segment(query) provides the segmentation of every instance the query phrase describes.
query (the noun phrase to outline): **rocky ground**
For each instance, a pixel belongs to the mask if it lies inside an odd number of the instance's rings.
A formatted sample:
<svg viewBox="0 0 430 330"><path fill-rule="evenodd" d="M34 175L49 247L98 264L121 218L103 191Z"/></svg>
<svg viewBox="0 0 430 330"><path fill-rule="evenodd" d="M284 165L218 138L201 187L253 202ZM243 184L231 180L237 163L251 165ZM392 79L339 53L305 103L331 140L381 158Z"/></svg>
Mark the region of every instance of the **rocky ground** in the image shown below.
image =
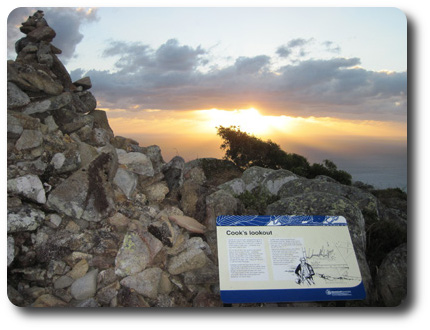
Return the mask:
<svg viewBox="0 0 430 330"><path fill-rule="evenodd" d="M231 162L215 159L201 159L186 163L179 155L166 164L157 145L141 147L135 140L114 135L105 112L97 109L97 101L90 91L92 82L88 76L73 83L67 71L57 56L61 51L50 43L56 35L40 12L36 12L19 28L26 36L16 43L17 59L8 62L7 89L7 231L8 295L11 302L18 306L49 307L69 306L82 307L223 307L219 294L215 222L216 216L226 214L310 214L343 215L348 219L350 231L367 294L366 301L344 303L348 306L396 306L406 298L407 266L407 201L401 196L379 199L365 187L346 186L324 176L309 180L285 170L273 170L254 167L242 173ZM279 303L266 306L337 306L336 302L320 303ZM252 303L237 306L258 306Z"/></svg>

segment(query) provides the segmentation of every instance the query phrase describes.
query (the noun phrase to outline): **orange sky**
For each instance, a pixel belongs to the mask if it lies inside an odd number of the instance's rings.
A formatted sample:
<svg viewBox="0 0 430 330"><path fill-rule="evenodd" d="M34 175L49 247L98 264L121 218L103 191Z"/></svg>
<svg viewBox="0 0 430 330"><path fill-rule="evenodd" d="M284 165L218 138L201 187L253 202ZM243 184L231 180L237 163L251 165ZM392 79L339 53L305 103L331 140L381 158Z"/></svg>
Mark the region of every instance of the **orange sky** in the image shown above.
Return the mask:
<svg viewBox="0 0 430 330"><path fill-rule="evenodd" d="M222 140L216 134L216 126L240 125L241 130L265 140L270 139L279 144L285 151L298 153L310 157L300 150L300 146L307 146L331 153L349 153L353 152L346 141L375 139L379 141L406 142L407 134L407 124L402 122L389 122L365 120L349 120L326 117L313 117L263 116L258 109L251 108L241 110L229 111L213 109L209 110L185 111L159 111L155 110L141 111L131 114L122 110L108 110L109 122L116 135L132 137L144 146L154 144L160 145L166 162L178 154L188 161L200 157L222 157L224 152L219 149Z"/></svg>

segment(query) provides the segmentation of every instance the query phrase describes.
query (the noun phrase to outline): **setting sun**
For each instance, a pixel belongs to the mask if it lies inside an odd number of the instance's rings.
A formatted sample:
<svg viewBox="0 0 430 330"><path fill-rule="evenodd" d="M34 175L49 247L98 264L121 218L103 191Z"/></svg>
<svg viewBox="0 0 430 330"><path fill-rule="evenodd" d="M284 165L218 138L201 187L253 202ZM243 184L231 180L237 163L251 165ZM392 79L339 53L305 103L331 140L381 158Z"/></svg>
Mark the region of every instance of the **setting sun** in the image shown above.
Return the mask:
<svg viewBox="0 0 430 330"><path fill-rule="evenodd" d="M240 109L231 111L215 109L197 111L198 115L203 116L202 120L204 120L207 127L211 129L220 126L228 127L229 126L238 126L241 130L250 134L259 135L266 135L274 132L272 130L280 130L287 129L290 125L292 121L292 118L285 116L264 116L256 108L250 108L248 109Z"/></svg>

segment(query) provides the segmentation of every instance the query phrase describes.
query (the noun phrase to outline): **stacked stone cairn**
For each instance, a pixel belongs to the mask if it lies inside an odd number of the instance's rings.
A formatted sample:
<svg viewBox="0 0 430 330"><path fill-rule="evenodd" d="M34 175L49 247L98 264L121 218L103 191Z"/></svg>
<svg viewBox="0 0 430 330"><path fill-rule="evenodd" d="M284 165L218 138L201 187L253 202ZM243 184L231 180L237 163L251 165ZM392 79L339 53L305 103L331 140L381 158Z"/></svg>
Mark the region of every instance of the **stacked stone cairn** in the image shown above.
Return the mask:
<svg viewBox="0 0 430 330"><path fill-rule="evenodd" d="M19 27L26 36L16 42L17 58L7 62L7 232L8 298L16 306L51 307L223 307L220 299L216 244L215 217L222 214L251 214L254 210L245 207L237 196L246 191L266 190L279 199L267 207L268 212L282 213L319 212L334 212L348 217L353 241L368 294L367 300L350 305L399 304L405 292L393 296L393 290L384 285L389 297L375 287L375 283L384 283L383 279L372 279L365 255L364 211L379 217L394 212L383 211L374 196L361 190L324 179L307 180L284 170L275 171L256 167L241 173L230 162L216 159L201 159L186 163L179 155L166 164L157 145L143 147L131 139L114 135L104 111L97 109L97 102L90 90L92 86L89 76L74 82L57 56L62 52L51 43L57 33L47 24L42 11L38 11ZM406 251L400 247L396 255L389 258L405 263ZM402 272L396 281L403 283L405 276ZM316 305L335 306L335 301ZM295 306L285 303L264 306ZM315 199L319 209L314 211ZM310 186L312 191L303 197ZM403 217L395 220L403 224ZM242 304L252 306L260 304Z"/></svg>

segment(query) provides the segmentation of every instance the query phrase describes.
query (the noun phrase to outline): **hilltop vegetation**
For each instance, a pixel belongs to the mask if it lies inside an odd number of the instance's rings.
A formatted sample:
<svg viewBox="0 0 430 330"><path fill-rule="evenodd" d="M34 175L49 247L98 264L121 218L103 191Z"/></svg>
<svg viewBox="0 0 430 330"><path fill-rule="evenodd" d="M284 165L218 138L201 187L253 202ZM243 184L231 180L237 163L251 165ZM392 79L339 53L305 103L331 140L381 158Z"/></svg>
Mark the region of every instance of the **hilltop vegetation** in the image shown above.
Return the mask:
<svg viewBox="0 0 430 330"><path fill-rule="evenodd" d="M245 170L253 166L259 166L265 168L276 169L286 169L298 175L311 179L319 175L324 175L330 177L343 184L347 185L351 185L352 181L352 176L347 172L343 170L339 170L333 161L329 160L325 160L321 163L315 163L311 165L305 157L294 153L288 153L282 150L278 144L270 140L264 141L254 136L242 131L236 126L224 127L220 125L217 129L217 134L224 140L220 148L225 150L225 159L229 160L236 164L240 169Z"/></svg>

